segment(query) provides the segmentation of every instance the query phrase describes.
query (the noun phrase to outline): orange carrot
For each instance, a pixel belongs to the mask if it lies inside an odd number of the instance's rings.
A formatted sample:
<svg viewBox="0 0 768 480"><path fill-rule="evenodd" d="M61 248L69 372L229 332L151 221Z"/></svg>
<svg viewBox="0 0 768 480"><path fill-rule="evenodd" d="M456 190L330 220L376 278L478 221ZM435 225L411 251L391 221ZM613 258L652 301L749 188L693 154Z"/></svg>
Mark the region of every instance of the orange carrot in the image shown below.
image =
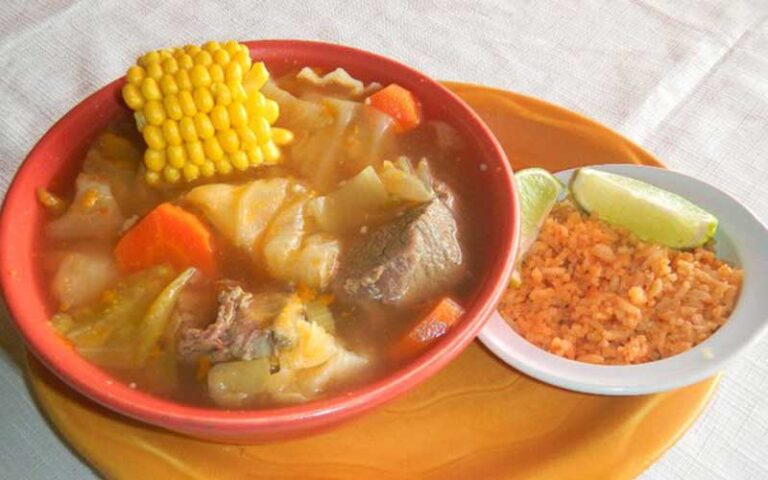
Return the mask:
<svg viewBox="0 0 768 480"><path fill-rule="evenodd" d="M396 343L390 353L390 357L395 360L400 360L414 357L423 350L432 342L443 335L460 319L464 312L463 308L449 297L444 297L431 309L427 315Z"/></svg>
<svg viewBox="0 0 768 480"><path fill-rule="evenodd" d="M421 123L421 105L417 98L408 90L396 84L391 84L373 94L367 99L367 103L373 107L390 116L394 119L396 131L403 132L416 127Z"/></svg>
<svg viewBox="0 0 768 480"><path fill-rule="evenodd" d="M158 264L167 263L179 269L194 266L205 274L214 277L216 276L217 266L212 234L206 225L194 215L177 206L164 202L150 212L127 232L120 240L114 250L118 264L122 271L130 272L144 269Z"/></svg>

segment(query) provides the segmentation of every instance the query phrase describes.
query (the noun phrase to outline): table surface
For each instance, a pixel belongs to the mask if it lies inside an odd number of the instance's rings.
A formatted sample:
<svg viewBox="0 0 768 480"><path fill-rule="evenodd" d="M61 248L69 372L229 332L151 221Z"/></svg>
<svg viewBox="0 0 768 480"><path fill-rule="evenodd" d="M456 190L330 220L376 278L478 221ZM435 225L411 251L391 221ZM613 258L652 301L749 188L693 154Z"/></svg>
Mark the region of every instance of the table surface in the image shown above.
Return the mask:
<svg viewBox="0 0 768 480"><path fill-rule="evenodd" d="M80 99L122 74L138 53L155 48L212 39L304 38L347 44L393 57L436 78L485 84L542 98L596 119L644 146L669 167L712 182L748 205L762 221L768 223L768 85L768 5L767 1L585 0L367 2L362 0L194 2L117 1L11 1L0 10L0 173L0 187L4 193L19 163L41 135ZM641 477L645 479L768 479L768 347L766 337L728 368L711 405L686 435ZM0 466L4 478L47 479L81 479L96 476L60 440L39 413L25 383L20 366L23 356L20 342L3 312L0 322Z"/></svg>

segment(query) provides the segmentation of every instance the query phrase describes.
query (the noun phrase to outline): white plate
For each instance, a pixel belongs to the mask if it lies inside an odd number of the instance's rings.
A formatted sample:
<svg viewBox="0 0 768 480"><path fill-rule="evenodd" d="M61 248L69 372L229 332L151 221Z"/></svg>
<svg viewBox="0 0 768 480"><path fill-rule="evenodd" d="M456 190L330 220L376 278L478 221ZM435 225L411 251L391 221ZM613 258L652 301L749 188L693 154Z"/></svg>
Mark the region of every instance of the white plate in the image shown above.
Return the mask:
<svg viewBox="0 0 768 480"><path fill-rule="evenodd" d="M717 256L744 269L744 280L738 302L727 323L708 339L687 352L661 360L644 364L623 366L600 366L565 359L538 348L519 335L495 312L478 337L489 349L507 363L522 372L547 383L571 390L605 395L632 395L660 392L692 384L720 372L736 355L744 350L766 331L768 312L768 293L765 288L768 277L768 229L745 207L736 200L713 186L683 174L660 168L630 165L601 165L594 168L635 178L679 194L712 213L720 220L716 238ZM555 174L562 181L567 183L575 169Z"/></svg>

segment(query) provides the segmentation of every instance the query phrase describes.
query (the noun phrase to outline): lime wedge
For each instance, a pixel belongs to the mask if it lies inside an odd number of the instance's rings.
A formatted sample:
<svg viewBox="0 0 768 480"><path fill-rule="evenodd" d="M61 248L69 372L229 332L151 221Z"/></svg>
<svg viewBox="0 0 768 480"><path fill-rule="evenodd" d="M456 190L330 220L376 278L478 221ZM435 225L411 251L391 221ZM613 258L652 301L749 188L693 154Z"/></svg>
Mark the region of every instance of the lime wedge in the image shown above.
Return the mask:
<svg viewBox="0 0 768 480"><path fill-rule="evenodd" d="M542 225L564 189L564 185L556 178L546 170L539 168L529 168L515 172L515 176L521 207L521 222L520 241L518 251L518 265L523 257L535 240ZM513 285L518 276L513 275Z"/></svg>
<svg viewBox="0 0 768 480"><path fill-rule="evenodd" d="M714 236L719 222L716 217L685 199L675 194L635 179L590 168L581 168L574 173L570 182L570 191L573 199L584 211L597 213L599 218L609 223L628 229L644 241L656 242L670 247L683 249L701 246Z"/></svg>

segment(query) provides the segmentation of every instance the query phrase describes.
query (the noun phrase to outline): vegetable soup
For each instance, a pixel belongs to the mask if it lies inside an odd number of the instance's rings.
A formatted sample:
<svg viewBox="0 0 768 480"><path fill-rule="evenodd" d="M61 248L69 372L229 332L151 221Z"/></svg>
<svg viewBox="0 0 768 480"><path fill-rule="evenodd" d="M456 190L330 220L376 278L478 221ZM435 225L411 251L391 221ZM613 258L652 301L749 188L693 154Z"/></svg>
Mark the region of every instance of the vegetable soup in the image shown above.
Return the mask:
<svg viewBox="0 0 768 480"><path fill-rule="evenodd" d="M325 71L308 66L271 78L265 64L252 61L246 47L233 41L149 52L129 69L123 93L126 112L91 145L69 196L40 188L38 198L49 211L43 258L57 312L51 320L53 327L85 358L138 389L190 404L228 408L255 408L307 401L370 381L416 357L461 319L470 291L482 229L467 212L472 199L462 188L457 165L473 154L452 126L424 115L418 98L397 84L364 83L341 69Z"/></svg>

